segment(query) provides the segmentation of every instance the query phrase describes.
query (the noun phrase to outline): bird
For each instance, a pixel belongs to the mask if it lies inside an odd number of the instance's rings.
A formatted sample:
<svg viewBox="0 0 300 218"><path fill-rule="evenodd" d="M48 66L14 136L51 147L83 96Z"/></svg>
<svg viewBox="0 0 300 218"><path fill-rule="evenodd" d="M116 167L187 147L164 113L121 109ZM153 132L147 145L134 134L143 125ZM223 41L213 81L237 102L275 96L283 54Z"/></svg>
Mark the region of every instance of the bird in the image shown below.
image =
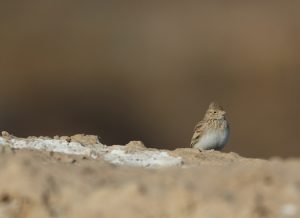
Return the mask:
<svg viewBox="0 0 300 218"><path fill-rule="evenodd" d="M226 113L221 106L214 102L212 102L209 106L205 114L203 119L199 122L197 124L194 129L194 133L192 137L190 147L199 149L200 151L205 150L222 150L227 142L228 142L230 129L229 124L225 116Z"/></svg>

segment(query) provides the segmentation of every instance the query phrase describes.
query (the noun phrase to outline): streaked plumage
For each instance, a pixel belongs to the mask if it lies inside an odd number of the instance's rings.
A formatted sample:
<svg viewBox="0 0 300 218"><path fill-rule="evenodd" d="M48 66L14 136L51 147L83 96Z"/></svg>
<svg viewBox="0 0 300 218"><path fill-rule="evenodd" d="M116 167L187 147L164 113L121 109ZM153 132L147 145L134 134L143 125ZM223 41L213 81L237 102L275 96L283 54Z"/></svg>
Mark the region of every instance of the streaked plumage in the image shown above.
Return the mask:
<svg viewBox="0 0 300 218"><path fill-rule="evenodd" d="M209 106L208 110L206 112L204 117L195 127L193 136L191 142L191 147L200 149L201 150L210 150L208 149L220 150L224 147L228 140L229 134L229 125L225 117L225 111L217 104L213 102Z"/></svg>

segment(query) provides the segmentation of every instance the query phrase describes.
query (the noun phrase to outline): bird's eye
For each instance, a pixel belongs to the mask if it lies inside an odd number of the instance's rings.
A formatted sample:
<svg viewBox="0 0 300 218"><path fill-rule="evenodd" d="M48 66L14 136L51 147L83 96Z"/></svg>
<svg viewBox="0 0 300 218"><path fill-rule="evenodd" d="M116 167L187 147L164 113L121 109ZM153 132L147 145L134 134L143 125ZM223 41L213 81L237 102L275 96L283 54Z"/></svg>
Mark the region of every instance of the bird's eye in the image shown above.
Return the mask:
<svg viewBox="0 0 300 218"><path fill-rule="evenodd" d="M214 111L214 115L215 114L218 112Z"/></svg>

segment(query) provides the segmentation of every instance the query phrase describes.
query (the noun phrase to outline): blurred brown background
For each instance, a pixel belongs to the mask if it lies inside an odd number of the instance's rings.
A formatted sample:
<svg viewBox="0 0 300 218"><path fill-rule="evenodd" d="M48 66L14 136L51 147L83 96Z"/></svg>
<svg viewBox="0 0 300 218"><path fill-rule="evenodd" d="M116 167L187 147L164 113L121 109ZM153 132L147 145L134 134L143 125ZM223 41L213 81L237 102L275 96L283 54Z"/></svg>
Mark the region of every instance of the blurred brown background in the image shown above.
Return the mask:
<svg viewBox="0 0 300 218"><path fill-rule="evenodd" d="M227 111L231 126L231 139L225 151L233 151L249 157L292 156L300 156L299 134L300 108L299 100L300 94L300 24L299 1L190 1L69 1L65 0L43 1L10 1L0 1L0 69L1 81L0 128L18 136L39 135L68 135L77 133L98 134L106 144L123 144L131 140L143 140L147 146L169 148L188 147L194 126L202 117L210 101L214 100L220 103Z"/></svg>

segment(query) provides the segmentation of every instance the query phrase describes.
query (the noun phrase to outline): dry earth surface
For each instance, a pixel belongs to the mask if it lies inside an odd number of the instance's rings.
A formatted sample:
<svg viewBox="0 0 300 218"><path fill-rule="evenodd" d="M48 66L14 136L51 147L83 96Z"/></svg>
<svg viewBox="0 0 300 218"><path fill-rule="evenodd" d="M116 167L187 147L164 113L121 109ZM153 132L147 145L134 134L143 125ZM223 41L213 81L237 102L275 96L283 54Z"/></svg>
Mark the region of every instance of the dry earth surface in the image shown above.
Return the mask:
<svg viewBox="0 0 300 218"><path fill-rule="evenodd" d="M270 160L252 159L242 157L235 153L225 153L214 151L200 152L194 149L186 148L177 149L172 151L146 148L141 142L131 142L125 146L106 146L100 143L96 136L77 135L70 137L56 137L52 139L45 137L30 137L26 139L17 138L4 132L0 138L0 218L21 217L39 218L48 217L61 217L68 218L85 217L94 218L98 217L149 218L180 218L185 217L210 218L249 218L288 217L295 218L300 217L300 177L299 173L300 163L299 159L293 159L283 160L279 158L274 158Z"/></svg>

